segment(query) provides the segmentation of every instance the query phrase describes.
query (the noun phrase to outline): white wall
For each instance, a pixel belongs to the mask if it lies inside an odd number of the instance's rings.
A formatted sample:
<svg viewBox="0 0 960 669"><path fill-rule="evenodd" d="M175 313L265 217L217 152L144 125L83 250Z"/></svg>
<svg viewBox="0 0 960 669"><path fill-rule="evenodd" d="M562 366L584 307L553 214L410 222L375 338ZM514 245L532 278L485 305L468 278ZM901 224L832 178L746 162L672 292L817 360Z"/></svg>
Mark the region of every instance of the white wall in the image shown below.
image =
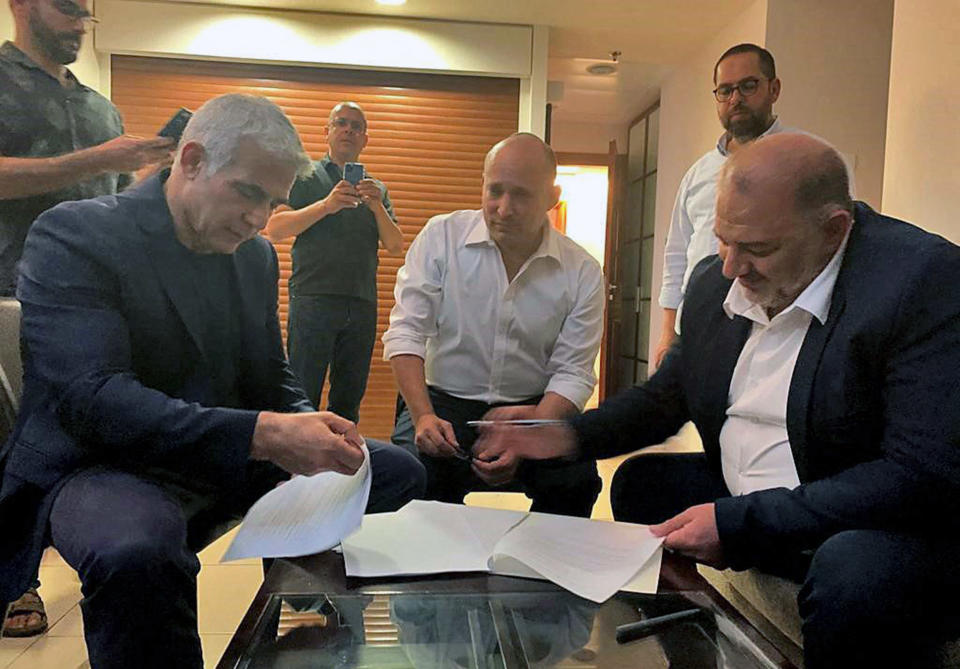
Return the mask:
<svg viewBox="0 0 960 669"><path fill-rule="evenodd" d="M897 0L894 13L886 149L882 206L885 213L912 222L960 244L960 224L956 212L960 187L960 90L957 83L960 72L960 3L956 0Z"/></svg>
<svg viewBox="0 0 960 669"><path fill-rule="evenodd" d="M89 32L85 37L76 62L69 66L70 69L78 79L82 83L105 94L101 85L101 64L95 51L93 35ZM0 42L14 39L15 33L14 20L8 3L3 1L0 5ZM92 0L89 5L92 12L94 8Z"/></svg>
<svg viewBox="0 0 960 669"><path fill-rule="evenodd" d="M689 56L665 81L661 90L660 122L653 288L654 307L651 314L651 356L661 330L662 311L656 303L662 282L663 250L677 188L682 177L691 164L714 145L723 131L716 114L715 102L711 93L713 68L717 59L729 47L742 42L751 42L764 46L768 0L757 0L700 48Z"/></svg>
<svg viewBox="0 0 960 669"><path fill-rule="evenodd" d="M783 88L775 109L784 123L816 134L831 142L853 164L857 198L879 209L883 185L884 153L888 99L893 0L768 0L766 39L765 47L774 55Z"/></svg>
<svg viewBox="0 0 960 669"><path fill-rule="evenodd" d="M236 7L127 0L99 0L96 50L102 53L263 62L287 64L519 78L521 85L519 128L542 134L544 127L548 38L547 27L434 21L388 17L267 10Z"/></svg>
<svg viewBox="0 0 960 669"><path fill-rule="evenodd" d="M621 124L581 123L555 119L552 123L551 136L551 144L555 151L561 152L607 154L610 140L616 140L618 153L626 153L627 145L627 127Z"/></svg>

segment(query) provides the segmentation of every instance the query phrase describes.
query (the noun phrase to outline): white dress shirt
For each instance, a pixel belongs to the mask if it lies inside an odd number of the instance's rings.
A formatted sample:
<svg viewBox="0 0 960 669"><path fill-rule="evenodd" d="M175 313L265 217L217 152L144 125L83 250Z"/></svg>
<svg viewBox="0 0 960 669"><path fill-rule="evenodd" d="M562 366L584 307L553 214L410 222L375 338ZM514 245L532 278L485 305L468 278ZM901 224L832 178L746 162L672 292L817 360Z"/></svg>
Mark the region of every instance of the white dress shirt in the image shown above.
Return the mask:
<svg viewBox="0 0 960 669"><path fill-rule="evenodd" d="M509 283L499 249L491 238L480 210L463 210L432 218L411 245L397 277L394 305L388 330L383 337L385 360L406 353L424 358L426 383L455 396L489 403L516 402L550 391L561 395L582 410L595 385L594 364L599 348L603 324L604 282L601 266L584 250L545 222L541 244Z"/></svg>
<svg viewBox="0 0 960 669"><path fill-rule="evenodd" d="M788 393L798 355L813 317L824 324L828 316L834 287L847 243L845 238L829 263L792 304L769 320L763 307L751 302L736 279L731 286L722 306L728 317L743 316L753 322L751 332L738 359L729 387L727 417L720 433L721 460L723 477L730 492L737 495L778 487L795 488L800 484L786 426L786 414Z"/></svg>
<svg viewBox="0 0 960 669"><path fill-rule="evenodd" d="M692 270L700 260L717 252L717 244L714 232L717 184L720 171L729 154L727 148L728 137L725 132L719 139L714 149L704 155L693 164L684 176L677 191L665 248L663 276L659 300L660 307L679 310ZM783 132L798 132L794 129L782 126L778 118L760 137ZM678 333L680 321L678 316L677 321Z"/></svg>

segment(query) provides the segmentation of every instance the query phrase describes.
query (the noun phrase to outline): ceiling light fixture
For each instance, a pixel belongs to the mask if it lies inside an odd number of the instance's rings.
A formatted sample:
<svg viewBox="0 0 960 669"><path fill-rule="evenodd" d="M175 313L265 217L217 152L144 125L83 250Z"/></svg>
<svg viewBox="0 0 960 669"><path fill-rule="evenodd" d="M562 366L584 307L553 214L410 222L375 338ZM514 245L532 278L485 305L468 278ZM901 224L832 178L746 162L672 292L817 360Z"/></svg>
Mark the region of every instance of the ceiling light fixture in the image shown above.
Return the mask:
<svg viewBox="0 0 960 669"><path fill-rule="evenodd" d="M622 52L618 50L610 51L610 63L604 62L595 63L587 67L586 71L592 75L605 76L613 74L617 72L617 63Z"/></svg>
<svg viewBox="0 0 960 669"><path fill-rule="evenodd" d="M614 64L606 63L595 63L586 68L587 72L593 75L603 76L610 75L616 72L617 68Z"/></svg>

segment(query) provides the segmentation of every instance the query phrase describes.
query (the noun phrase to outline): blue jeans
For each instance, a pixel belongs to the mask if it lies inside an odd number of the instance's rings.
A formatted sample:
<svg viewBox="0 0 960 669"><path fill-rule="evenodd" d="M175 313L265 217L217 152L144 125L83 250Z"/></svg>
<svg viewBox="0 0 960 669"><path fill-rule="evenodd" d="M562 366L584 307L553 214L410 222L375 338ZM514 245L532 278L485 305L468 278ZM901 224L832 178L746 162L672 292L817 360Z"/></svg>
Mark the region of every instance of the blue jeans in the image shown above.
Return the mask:
<svg viewBox="0 0 960 669"><path fill-rule="evenodd" d="M322 390L329 366L330 376L330 388L327 410L355 422L359 421L359 407L365 391L376 336L377 316L377 303L357 298L333 295L291 297L289 304L288 335L288 353L291 367L299 379L311 403L318 409Z"/></svg>
<svg viewBox="0 0 960 669"><path fill-rule="evenodd" d="M196 581L200 566L196 553L211 536L206 529L231 515L238 519L259 496L269 491L283 476L279 469L256 462L241 488L214 496L207 490L192 492L187 488L104 467L91 468L74 475L58 493L49 516L51 542L80 576L83 596L81 603L88 652L92 668L162 667L199 668L203 666L197 626ZM415 458L395 446L368 439L373 477L367 512L393 511L424 492L425 472ZM206 515L205 523L196 521Z"/></svg>

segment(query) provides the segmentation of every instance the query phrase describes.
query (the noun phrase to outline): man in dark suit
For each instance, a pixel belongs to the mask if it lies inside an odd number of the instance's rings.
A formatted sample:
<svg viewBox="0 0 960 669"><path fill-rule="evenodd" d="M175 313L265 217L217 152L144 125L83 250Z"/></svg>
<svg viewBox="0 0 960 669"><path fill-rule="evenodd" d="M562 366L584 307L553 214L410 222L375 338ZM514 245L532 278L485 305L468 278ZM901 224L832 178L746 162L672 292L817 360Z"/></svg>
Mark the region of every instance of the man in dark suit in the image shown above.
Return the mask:
<svg viewBox="0 0 960 669"><path fill-rule="evenodd" d="M289 476L330 470L352 475L363 461L362 440L352 422L333 414L314 411L289 368L283 352L277 316L278 259L269 243L258 235L273 208L285 200L298 170L309 165L295 130L281 110L262 97L229 95L213 99L198 110L186 129L172 169L121 195L59 205L39 218L27 238L17 294L23 305L24 392L19 422L0 456L3 472L0 503L0 601L17 597L29 584L44 546L50 542L80 575L84 596L81 606L92 667L202 667L196 623L196 552L264 493ZM368 512L394 510L423 491L426 475L416 459L394 446L367 441L374 475Z"/></svg>
<svg viewBox="0 0 960 669"><path fill-rule="evenodd" d="M807 135L783 134L760 139L728 160L721 175L715 228L720 256L702 260L687 291L681 342L668 353L661 368L645 385L631 389L564 426L523 431L500 428L488 434L477 456L495 461L477 466L496 470L518 457L606 457L661 442L692 419L703 439L704 454L634 457L619 468L611 491L616 519L651 524L668 548L715 566L756 567L803 582L799 597L807 667L928 666L937 639L960 632L953 606L960 593L960 335L960 247L850 201L844 164L834 149Z"/></svg>

